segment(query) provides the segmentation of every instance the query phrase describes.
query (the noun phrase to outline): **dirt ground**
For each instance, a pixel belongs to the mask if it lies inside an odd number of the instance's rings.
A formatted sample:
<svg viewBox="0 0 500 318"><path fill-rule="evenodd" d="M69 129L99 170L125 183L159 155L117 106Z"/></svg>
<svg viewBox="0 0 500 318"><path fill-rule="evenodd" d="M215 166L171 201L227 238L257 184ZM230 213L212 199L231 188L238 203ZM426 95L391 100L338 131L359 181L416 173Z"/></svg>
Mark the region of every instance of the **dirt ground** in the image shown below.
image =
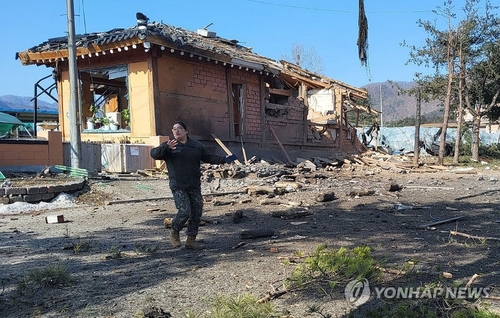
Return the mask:
<svg viewBox="0 0 500 318"><path fill-rule="evenodd" d="M301 172L281 166L266 168L256 164L244 178L218 178L206 172L202 191L205 195L204 222L198 237L203 246L203 250L172 249L168 242L163 218L174 216L175 210L165 175L159 174L152 177L125 177L106 179L90 179L87 191L79 196L76 207L0 215L0 317L168 317L168 314L153 316L149 308L161 309L175 317L186 317L187 313L210 318L211 301L216 296L250 294L260 298L283 289L283 282L296 266L323 244L330 248L369 246L380 267L387 270L370 282L370 286L421 286L443 281L443 273L450 273L449 284L468 282L474 274L479 274L470 286L489 288L488 298L469 302L470 306L481 305L499 313L500 225L500 167L485 165L470 171L461 169L392 172L378 167L365 167ZM370 301L356 308L344 296L345 281L329 293L314 289L292 290L270 301L286 317L323 317L308 310L314 305L333 317L364 316L369 308L396 303L376 298L372 289ZM22 284L34 271L57 266L68 270L72 281L61 286L55 282L44 282L43 286ZM276 182L293 182L299 174L301 188L290 185L283 194L275 195L238 193L249 187L273 187ZM242 231L269 230L273 235L257 238L243 238ZM335 201L317 202L316 197L323 192L335 193ZM46 224L45 217L63 214L65 223ZM290 171L287 175L258 173L270 169ZM450 231L489 238L480 240L457 235L450 235ZM428 226L424 225L462 216L459 220ZM387 191L391 183L401 186L400 191ZM237 211L244 217L236 220L234 216ZM276 217L280 213L294 218Z"/></svg>

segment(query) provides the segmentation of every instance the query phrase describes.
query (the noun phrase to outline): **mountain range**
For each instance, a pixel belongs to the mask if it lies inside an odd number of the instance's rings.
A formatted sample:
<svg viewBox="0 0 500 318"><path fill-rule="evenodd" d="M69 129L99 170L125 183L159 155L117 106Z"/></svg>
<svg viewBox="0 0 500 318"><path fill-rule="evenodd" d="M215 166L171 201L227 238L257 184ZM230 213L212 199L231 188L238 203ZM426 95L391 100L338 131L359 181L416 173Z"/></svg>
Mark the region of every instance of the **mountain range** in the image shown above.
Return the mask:
<svg viewBox="0 0 500 318"><path fill-rule="evenodd" d="M4 95L0 97L0 111L17 112L32 112L34 108L34 101L32 97L19 96L11 95ZM38 108L38 112L43 113L58 113L58 105L56 102L50 103L42 100L38 100L37 104Z"/></svg>
<svg viewBox="0 0 500 318"><path fill-rule="evenodd" d="M416 97L401 93L397 86L404 90L412 88L416 85L415 82L406 82L400 81L393 84L389 82L374 83L363 86L362 88L367 90L372 109L378 110L383 112L382 119L384 123L403 119L409 117L415 117L416 111L417 101ZM425 115L427 118L438 117L442 117L441 102L434 100L435 101L426 102L422 101L421 106L421 115Z"/></svg>
<svg viewBox="0 0 500 318"><path fill-rule="evenodd" d="M382 119L383 123L399 120L409 117L415 116L417 102L415 97L400 93L397 86L403 89L407 89L411 88L416 84L413 82L395 82L395 84L388 82L382 82L378 83L372 83L361 87L367 90L373 109L383 112ZM34 106L34 102L31 97L26 97L10 95L0 96L0 111L19 112L31 112ZM440 101L432 101L430 102L422 102L421 109L421 114L427 117L438 117L440 114ZM40 100L38 102L38 111L41 113L50 113L54 114L58 112L58 107L57 103L51 103Z"/></svg>

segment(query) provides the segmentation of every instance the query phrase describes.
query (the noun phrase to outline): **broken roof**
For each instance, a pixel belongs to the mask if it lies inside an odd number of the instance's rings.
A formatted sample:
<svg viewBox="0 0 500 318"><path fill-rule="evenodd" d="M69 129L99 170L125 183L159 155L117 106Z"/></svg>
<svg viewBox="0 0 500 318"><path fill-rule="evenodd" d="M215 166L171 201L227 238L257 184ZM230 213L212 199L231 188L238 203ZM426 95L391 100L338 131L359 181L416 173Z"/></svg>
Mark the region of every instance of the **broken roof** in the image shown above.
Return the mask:
<svg viewBox="0 0 500 318"><path fill-rule="evenodd" d="M358 98L367 98L366 91L332 79L311 72L291 63L283 61L279 62L254 53L251 48L240 45L237 40L230 40L216 36L215 32L204 29L200 29L195 32L158 22L150 22L141 26L141 22L131 28L116 28L106 32L96 32L79 35L75 35L75 42L77 58L86 58L139 48L149 51L153 45L157 45L161 50L168 50L173 53L177 52L188 56L242 68L256 72L285 76L285 82L293 87L303 84L310 88L327 88L333 86L341 86ZM16 59L20 59L22 65L45 65L53 68L57 61L63 61L68 58L68 40L66 36L51 39L24 51L16 53Z"/></svg>

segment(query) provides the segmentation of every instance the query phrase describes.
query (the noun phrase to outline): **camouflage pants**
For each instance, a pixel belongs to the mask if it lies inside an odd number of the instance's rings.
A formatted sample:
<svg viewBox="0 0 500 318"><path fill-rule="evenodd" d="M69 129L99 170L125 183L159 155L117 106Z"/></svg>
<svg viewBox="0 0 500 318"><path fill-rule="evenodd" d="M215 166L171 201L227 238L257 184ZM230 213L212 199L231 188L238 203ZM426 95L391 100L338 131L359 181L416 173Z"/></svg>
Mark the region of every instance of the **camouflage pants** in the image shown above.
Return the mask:
<svg viewBox="0 0 500 318"><path fill-rule="evenodd" d="M179 231L188 220L187 235L191 236L195 236L198 234L198 230L203 208L203 199L201 193L201 189L193 189L191 190L174 190L172 191L176 207L178 211L172 222L172 229Z"/></svg>

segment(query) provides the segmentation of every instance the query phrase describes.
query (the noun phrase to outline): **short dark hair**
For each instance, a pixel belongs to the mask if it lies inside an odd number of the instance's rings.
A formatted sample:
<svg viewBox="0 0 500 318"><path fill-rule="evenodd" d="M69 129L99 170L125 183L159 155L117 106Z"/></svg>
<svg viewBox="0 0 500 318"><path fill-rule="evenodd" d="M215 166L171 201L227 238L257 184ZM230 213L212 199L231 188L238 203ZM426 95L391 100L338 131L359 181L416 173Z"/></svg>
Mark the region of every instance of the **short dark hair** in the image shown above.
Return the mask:
<svg viewBox="0 0 500 318"><path fill-rule="evenodd" d="M173 124L175 125L177 124L183 127L185 131L186 129L187 131L187 127L185 123L181 121L177 121Z"/></svg>

